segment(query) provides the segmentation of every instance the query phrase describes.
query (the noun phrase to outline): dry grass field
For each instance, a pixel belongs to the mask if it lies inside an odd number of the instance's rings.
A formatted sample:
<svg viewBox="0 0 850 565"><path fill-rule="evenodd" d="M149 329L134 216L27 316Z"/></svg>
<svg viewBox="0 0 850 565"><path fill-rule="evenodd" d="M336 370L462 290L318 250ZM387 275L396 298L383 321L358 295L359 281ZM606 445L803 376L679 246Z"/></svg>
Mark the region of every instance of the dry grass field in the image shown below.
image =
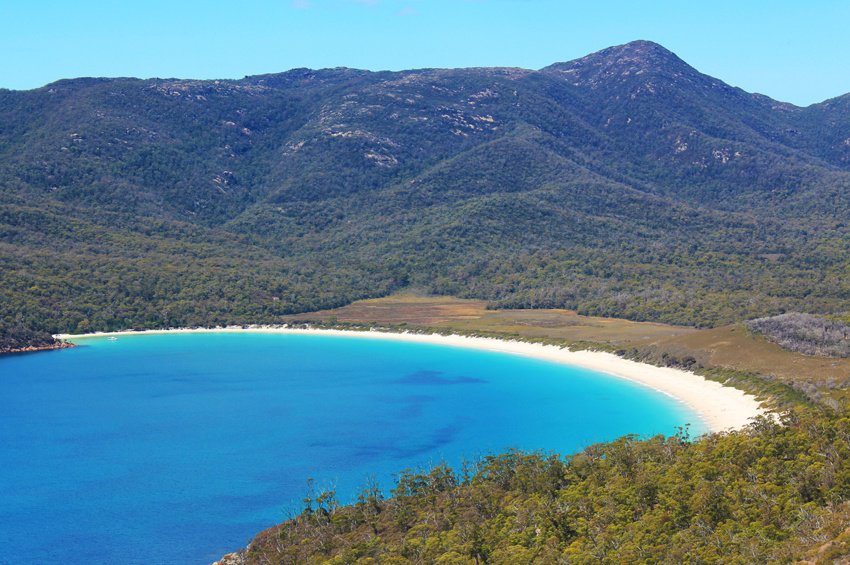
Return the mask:
<svg viewBox="0 0 850 565"><path fill-rule="evenodd" d="M850 375L850 359L813 357L785 350L750 332L741 324L707 329L607 318L582 316L571 310L487 310L485 302L447 297L434 297L411 294L399 294L383 298L359 301L345 307L294 316L289 319L312 321L437 328L470 332L484 332L529 338L553 340L569 344L597 344L618 349L636 349L657 357L667 354L679 358L692 357L703 366L725 368L763 375L785 382L810 383L819 387L844 387Z"/></svg>
<svg viewBox="0 0 850 565"><path fill-rule="evenodd" d="M531 338L550 339L572 343L587 342L610 345L618 348L652 344L660 340L691 334L697 331L693 328L646 322L636 322L619 319L582 316L571 310L486 310L486 302L448 297L430 297L408 294L397 294L389 297L359 301L341 308L297 315L290 318L301 320L328 321L382 325L386 324L455 329L464 332L490 332Z"/></svg>

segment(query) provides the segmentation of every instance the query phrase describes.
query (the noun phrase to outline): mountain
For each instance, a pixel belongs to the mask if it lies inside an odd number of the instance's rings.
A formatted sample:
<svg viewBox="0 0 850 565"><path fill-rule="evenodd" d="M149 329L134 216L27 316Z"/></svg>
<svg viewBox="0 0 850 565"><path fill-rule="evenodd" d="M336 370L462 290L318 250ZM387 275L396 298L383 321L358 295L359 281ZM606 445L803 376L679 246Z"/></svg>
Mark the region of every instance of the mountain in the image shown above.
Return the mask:
<svg viewBox="0 0 850 565"><path fill-rule="evenodd" d="M709 326L794 309L838 314L846 310L850 200L850 94L802 109L733 87L701 73L658 44L636 41L536 71L516 68L426 69L397 72L372 72L350 69L298 70L231 80L98 78L63 80L32 91L0 91L0 284L2 336L7 346L48 332L228 323L274 322L282 314L335 306L404 288L487 299L498 306L575 308L584 313Z"/></svg>

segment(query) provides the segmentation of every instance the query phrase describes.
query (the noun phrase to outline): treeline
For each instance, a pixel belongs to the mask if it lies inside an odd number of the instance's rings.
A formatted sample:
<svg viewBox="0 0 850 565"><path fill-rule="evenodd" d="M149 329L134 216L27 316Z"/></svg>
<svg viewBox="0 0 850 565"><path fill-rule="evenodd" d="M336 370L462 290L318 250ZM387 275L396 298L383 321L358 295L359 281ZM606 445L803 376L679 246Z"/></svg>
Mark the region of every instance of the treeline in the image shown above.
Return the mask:
<svg viewBox="0 0 850 565"><path fill-rule="evenodd" d="M812 355L831 357L850 357L850 326L840 321L810 314L794 313L787 313L776 316L756 319L747 322L747 326L753 331L759 333L786 349Z"/></svg>
<svg viewBox="0 0 850 565"><path fill-rule="evenodd" d="M510 224L492 221L470 224L463 220L481 211L477 206L495 206L489 197L475 205L439 206L410 220L404 216L371 217L366 210L344 209L344 204L318 209L311 219L309 208L299 212L296 223L328 221L321 232L281 238L268 234L203 227L173 220L136 218L117 213L90 216L87 209L54 205L39 208L10 204L0 207L0 335L18 340L28 332L67 333L116 329L275 323L284 315L340 306L361 298L380 296L410 286L441 294L487 299L493 308L570 308L585 314L705 326L734 322L794 309L828 313L843 313L850 293L842 276L844 261L821 242L774 259L746 249L746 241L727 240L724 251L705 249L720 243L724 234L705 232L703 242L690 243L675 235L665 238L659 231L625 237L610 229L599 233L584 225L575 229L594 235L563 249L545 247L560 222L558 214L517 213ZM513 214L516 204L506 205L501 214Z"/></svg>
<svg viewBox="0 0 850 565"><path fill-rule="evenodd" d="M388 499L376 484L367 485L353 505L340 506L333 491L310 494L300 515L259 535L232 563L546 563L747 563L792 562L818 550L828 560L847 546L820 547L843 532L850 517L850 420L844 415L829 415L797 410L778 422L763 418L741 432L712 435L690 442L686 433L642 440L628 436L610 443L594 445L570 457L514 452L491 456L457 471L442 465L427 470L402 472Z"/></svg>

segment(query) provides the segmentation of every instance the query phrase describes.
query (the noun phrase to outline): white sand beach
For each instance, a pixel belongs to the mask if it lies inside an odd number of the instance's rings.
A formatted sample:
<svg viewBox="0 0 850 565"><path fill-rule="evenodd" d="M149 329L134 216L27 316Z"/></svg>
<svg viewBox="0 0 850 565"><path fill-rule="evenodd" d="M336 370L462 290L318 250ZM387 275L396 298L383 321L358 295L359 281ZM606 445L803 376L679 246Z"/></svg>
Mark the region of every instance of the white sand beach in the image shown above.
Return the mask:
<svg viewBox="0 0 850 565"><path fill-rule="evenodd" d="M247 332L334 335L368 339L383 339L481 349L536 358L584 368L622 378L643 385L670 396L689 407L700 416L712 432L735 430L747 425L750 419L766 412L755 397L735 388L725 386L687 371L670 368L658 367L621 358L613 354L593 351L574 351L556 346L490 338L450 335L316 329L304 329L259 326L246 328L234 327L207 329L181 329L115 332L79 335L61 334L54 336L59 339L76 341L88 337L114 337L169 333L208 332Z"/></svg>

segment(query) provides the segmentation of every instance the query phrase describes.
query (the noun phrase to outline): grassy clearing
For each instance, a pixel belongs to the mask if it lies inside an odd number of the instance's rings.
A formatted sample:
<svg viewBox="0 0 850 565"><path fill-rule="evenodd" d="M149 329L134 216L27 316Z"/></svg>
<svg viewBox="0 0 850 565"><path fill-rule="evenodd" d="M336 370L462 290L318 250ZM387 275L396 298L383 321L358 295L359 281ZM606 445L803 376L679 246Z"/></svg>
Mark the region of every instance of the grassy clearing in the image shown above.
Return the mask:
<svg viewBox="0 0 850 565"><path fill-rule="evenodd" d="M659 365L680 366L758 394L779 397L792 402L804 397L831 405L850 400L846 390L850 373L850 359L821 358L786 350L749 331L741 324L708 329L579 315L575 311L555 309L531 310L488 310L484 301L405 294L397 294L383 298L358 301L345 307L289 317L288 320L354 326L381 326L397 329L405 328L465 334L488 335L566 345L577 348L613 351L631 358Z"/></svg>

